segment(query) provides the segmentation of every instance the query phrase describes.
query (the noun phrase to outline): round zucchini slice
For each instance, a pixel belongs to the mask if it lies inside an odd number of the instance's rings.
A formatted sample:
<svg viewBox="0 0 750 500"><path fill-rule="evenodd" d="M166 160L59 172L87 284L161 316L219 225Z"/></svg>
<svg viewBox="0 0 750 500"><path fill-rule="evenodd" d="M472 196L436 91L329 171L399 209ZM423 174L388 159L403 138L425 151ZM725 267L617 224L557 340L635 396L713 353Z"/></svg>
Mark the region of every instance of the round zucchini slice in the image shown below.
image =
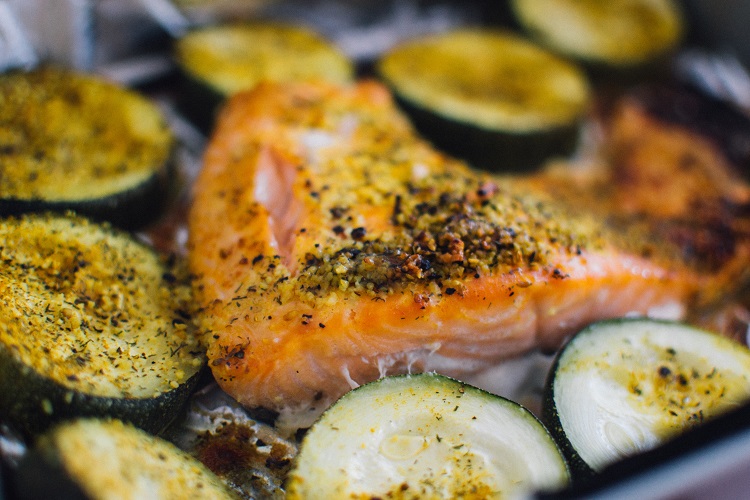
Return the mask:
<svg viewBox="0 0 750 500"><path fill-rule="evenodd" d="M599 471L617 460L652 448L713 416L740 405L750 397L750 350L730 339L683 324L647 319L618 319L596 323L576 334L559 353L550 372L544 403L544 418L568 459L574 474L584 477Z"/></svg>
<svg viewBox="0 0 750 500"><path fill-rule="evenodd" d="M38 433L57 421L79 416L110 416L126 420L153 432L161 431L180 411L198 380L204 361L204 353L195 337L190 317L191 303L187 275L126 233L74 216L30 214L0 220L0 292L3 302L0 313L0 418L27 435Z"/></svg>
<svg viewBox="0 0 750 500"><path fill-rule="evenodd" d="M684 22L680 8L675 0L511 0L511 7L519 24L536 40L556 52L591 65L622 69L632 69L659 59L674 50L683 38Z"/></svg>
<svg viewBox="0 0 750 500"><path fill-rule="evenodd" d="M0 215L15 215L31 212L72 210L97 220L108 221L116 225L130 229L142 227L159 215L164 204L174 143L173 136L159 109L144 97L94 76L52 67L46 67L27 72L13 72L0 77Z"/></svg>
<svg viewBox="0 0 750 500"><path fill-rule="evenodd" d="M287 498L324 499L341 498L506 498L538 490L552 490L566 485L568 480L567 466L555 443L543 425L528 411L515 403L452 379L434 373L383 378L350 391L325 412L304 437L288 481Z"/></svg>
<svg viewBox="0 0 750 500"><path fill-rule="evenodd" d="M35 446L22 460L17 475L18 499L56 498L109 499L169 498L238 499L238 495L196 459L167 441L117 420L79 419L58 425L40 437Z"/></svg>
<svg viewBox="0 0 750 500"><path fill-rule="evenodd" d="M354 65L336 46L313 31L303 27L271 22L264 22L228 24L201 28L188 33L176 42L175 57L183 75L184 89L181 105L187 115L203 127L211 126L217 109L230 96L240 91L250 89L260 82L266 80L282 82L300 80L320 79L337 83L348 83L354 76Z"/></svg>
<svg viewBox="0 0 750 500"><path fill-rule="evenodd" d="M413 39L396 47L377 62L377 72L394 93L398 102L411 118L417 130L441 149L467 160L476 167L496 171L508 170L521 171L537 167L550 156L571 154L576 147L580 122L588 109L590 91L586 76L574 65L510 33L494 30L462 29Z"/></svg>

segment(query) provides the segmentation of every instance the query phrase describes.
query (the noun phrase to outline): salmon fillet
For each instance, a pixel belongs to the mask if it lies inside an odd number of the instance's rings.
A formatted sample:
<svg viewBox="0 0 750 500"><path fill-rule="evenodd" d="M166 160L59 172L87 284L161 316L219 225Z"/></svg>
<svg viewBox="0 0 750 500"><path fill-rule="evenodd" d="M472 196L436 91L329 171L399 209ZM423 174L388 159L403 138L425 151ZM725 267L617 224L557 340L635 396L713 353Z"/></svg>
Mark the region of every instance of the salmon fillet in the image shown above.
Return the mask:
<svg viewBox="0 0 750 500"><path fill-rule="evenodd" d="M594 198L575 188L573 177L561 181L561 189L571 194L568 203L557 200L551 173L534 178L507 178L479 173L440 153L418 137L380 84L365 81L345 88L320 83L266 84L232 98L221 114L196 182L189 217L188 258L195 280L210 368L221 387L248 408L265 408L278 414L280 427L307 427L327 406L351 388L385 375L432 370L458 377L484 370L502 360L536 349L555 350L568 335L595 320L632 314L682 318L715 274L691 263L676 241L655 241L654 228L603 223Z"/></svg>
<svg viewBox="0 0 750 500"><path fill-rule="evenodd" d="M611 230L626 232L636 229L659 245L669 244L678 251L676 256L701 276L701 286L689 303L686 320L745 340L748 331L747 308L750 302L750 185L746 179L750 169L750 120L726 104L689 89L659 85L636 87L621 98L603 124L606 134L600 146L600 159L583 167L579 164L562 163L539 174L514 182L525 182L530 188L564 200L573 200L581 210L595 212ZM743 318L734 332L731 322L736 312Z"/></svg>

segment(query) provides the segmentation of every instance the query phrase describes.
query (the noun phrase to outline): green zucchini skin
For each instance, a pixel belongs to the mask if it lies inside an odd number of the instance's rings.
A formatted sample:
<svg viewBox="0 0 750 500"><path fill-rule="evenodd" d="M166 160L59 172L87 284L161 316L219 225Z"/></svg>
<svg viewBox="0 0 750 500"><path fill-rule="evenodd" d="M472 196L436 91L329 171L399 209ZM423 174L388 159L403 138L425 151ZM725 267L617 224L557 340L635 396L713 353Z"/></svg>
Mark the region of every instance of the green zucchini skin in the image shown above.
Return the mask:
<svg viewBox="0 0 750 500"><path fill-rule="evenodd" d="M59 422L81 417L111 417L121 419L154 434L161 433L180 413L200 381L202 370L196 373L176 388L152 398L114 398L97 396L75 391L44 377L15 359L1 343L0 345L0 381L15 381L11 384L3 382L0 386L0 420L9 422L27 438L40 434Z"/></svg>
<svg viewBox="0 0 750 500"><path fill-rule="evenodd" d="M53 212L59 213L74 212L100 222L107 222L126 230L133 231L143 229L155 221L163 214L171 196L170 181L174 173L174 161L170 160L162 171L156 172L140 184L129 189L101 198L84 200L54 201L41 199L0 198L0 213L4 216L18 216L23 214Z"/></svg>
<svg viewBox="0 0 750 500"><path fill-rule="evenodd" d="M684 354L689 361L682 365L676 364L668 373L670 377L683 371L692 372L683 382L684 390L693 392L683 393L695 398L709 397L710 392L696 392L690 385L713 379L714 375L707 374L705 363L709 363L713 360L707 357L709 348L701 352L697 352L688 348L688 343L681 344L680 335L696 337L706 339L713 338L716 342L701 344L724 353L730 348L733 354L737 352L732 370L736 370L738 365L745 367L739 376L726 376L722 374L722 367L711 364L718 371L718 381L724 382L720 399L724 397L723 390L727 387L727 396L731 401L743 392L746 399L750 394L750 351L731 340L712 333L679 322L644 318L620 318L592 324L575 335L560 349L549 371L543 395L542 420L552 434L570 466L573 484L583 484L598 474L603 467L608 467L614 463L610 461L602 465L593 465L585 460L569 436L570 429L566 429L559 411L559 404L555 392L555 383L563 368L562 362L568 351L581 353L578 357L572 355L566 360L569 365L586 366L589 358L584 358L584 353L575 345L578 340L584 341L599 335L608 335L613 338L607 340L609 352L618 353L626 359L630 358L641 360L638 368L630 372L633 378L627 384L616 378L617 382L609 382L609 391L613 392L621 390L636 391L629 384L640 384L639 375L656 372L671 364L655 354L653 358L641 358L640 351L635 348L627 351L621 350L621 340L615 335L621 331L640 331L653 332L646 339L656 339L656 330L663 329L671 334L668 348L664 348L663 340L649 340L649 348L654 353L672 350L673 359L684 359L676 357L675 353ZM702 407L699 421L703 421L704 409L707 420L732 408L731 403L724 411L710 405L712 400L708 399L708 404L703 406L699 403L695 410ZM660 435L657 445L677 437L696 422L686 419L682 424L682 431L671 430L666 436ZM643 404L660 405L658 389L649 389L646 379L644 394L650 394ZM741 378L747 387L739 390L736 385ZM692 366L686 363L696 363L695 359L702 359L704 364ZM623 452L622 458L641 452ZM598 369L604 378L606 368L602 367ZM612 400L615 404L622 401L615 395ZM659 407L665 415L668 408ZM602 363L608 363L608 359L601 359ZM660 433L656 428L650 432ZM676 412L673 417L678 418Z"/></svg>
<svg viewBox="0 0 750 500"><path fill-rule="evenodd" d="M34 448L26 453L20 466L15 472L11 493L17 500L38 500L44 498L55 498L59 500L89 500L89 498L80 486L68 476L60 464L48 459L44 454Z"/></svg>
<svg viewBox="0 0 750 500"><path fill-rule="evenodd" d="M116 417L155 433L162 431L179 413L201 378L205 363L203 350L196 340L190 312L190 291L186 272L178 263L174 265L126 232L107 224L98 224L80 216L48 213L0 219L0 250L4 267L0 277L4 306L0 311L0 419L27 437L32 437L58 422L81 416Z"/></svg>
<svg viewBox="0 0 750 500"><path fill-rule="evenodd" d="M395 89L395 99L399 106L408 115L416 130L423 136L429 139L436 147L450 155L463 159L475 168L492 172L527 173L539 168L546 161L554 157L566 157L574 153L578 145L580 129L580 123L576 121L567 126L532 132L518 133L487 129L478 125L448 117L418 104L401 95Z"/></svg>
<svg viewBox="0 0 750 500"><path fill-rule="evenodd" d="M571 475L571 483L574 485L585 482L596 475L596 472L584 461L568 438L562 425L555 403L553 386L554 376L559 366L559 354L555 359L550 369L542 398L542 412L541 419L557 443L570 469Z"/></svg>
<svg viewBox="0 0 750 500"><path fill-rule="evenodd" d="M194 75L184 68L179 68L180 82L180 91L177 97L177 105L181 112L205 135L209 135L213 129L218 115L228 96L217 89L208 82Z"/></svg>
<svg viewBox="0 0 750 500"><path fill-rule="evenodd" d="M14 71L0 76L0 171L4 181L0 188L0 216L53 211L60 213L71 211L130 230L142 228L157 218L165 206L175 167L175 140L165 118L157 106L139 93L119 86L97 76L54 66L44 66L28 71Z"/></svg>

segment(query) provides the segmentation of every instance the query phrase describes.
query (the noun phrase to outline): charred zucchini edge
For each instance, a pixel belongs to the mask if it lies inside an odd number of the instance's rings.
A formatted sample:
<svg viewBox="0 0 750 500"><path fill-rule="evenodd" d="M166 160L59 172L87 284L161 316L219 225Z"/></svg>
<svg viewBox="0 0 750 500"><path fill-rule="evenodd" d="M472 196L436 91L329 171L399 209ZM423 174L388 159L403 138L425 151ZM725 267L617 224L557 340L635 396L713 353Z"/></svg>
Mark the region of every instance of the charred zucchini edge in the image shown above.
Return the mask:
<svg viewBox="0 0 750 500"><path fill-rule="evenodd" d="M549 372L544 392L542 418L570 464L574 482L584 481L621 458L649 450L681 434L691 426L731 408L731 406L696 408L692 413L690 404L702 404L698 397L689 401L669 399L668 383L679 383L681 390L687 391L691 384L704 384L718 374L717 381L723 378L720 371L701 373L695 362L690 367L675 361L681 356L680 345L695 339L703 339L701 345L711 347L734 358L738 368L744 371L733 379L734 384L744 379L744 391L735 387L731 397L741 395L746 400L750 395L750 350L730 339L683 323L645 318L621 318L594 323L573 336L558 353ZM597 335L607 336L606 348L607 354L616 349L622 359L631 359L639 353L624 344L633 342L626 335L622 345L615 343L615 336L631 331L638 331L642 340L654 341L652 346L646 348L653 359L640 359L632 366L623 365L611 375L606 393L618 402L629 404L618 399L618 390L627 391L628 396L654 406L665 403L659 411L667 417L659 422L659 429L648 431L659 434L655 439L641 441L638 448L630 442L617 458L612 456L597 463L590 458L585 459L581 445L564 422L568 417L561 416L561 404L557 399L556 384L561 382L563 364L574 363L582 370L587 362L582 353L574 352L580 344ZM603 355L597 353L597 359L587 361L597 363L596 374L587 376L589 382L603 376L611 366L607 365ZM583 400L591 397L591 390L575 391ZM709 349L698 351L686 350L689 356L703 356ZM668 342L653 332L658 330L672 335ZM656 380L655 385L650 387L648 378ZM701 397L711 398L715 396L705 392Z"/></svg>
<svg viewBox="0 0 750 500"><path fill-rule="evenodd" d="M37 434L56 422L78 416L106 416L120 418L153 432L162 431L182 408L198 382L205 364L203 351L194 335L189 312L187 278L165 263L162 257L127 233L71 214L31 214L0 220L0 252L4 265L0 286L4 291L4 305L0 319L0 403L0 417L27 436ZM122 374L116 363L140 365L132 379ZM101 253L86 253L87 237L94 239ZM150 360L148 356L164 356L169 362L169 369L163 367L161 358ZM5 228L14 223L18 234L7 236ZM25 239L33 250L8 248L23 245ZM44 262L35 262L40 253L49 255ZM144 295L158 289L161 298ZM72 228L72 236L55 236ZM123 305L110 305L122 297ZM92 352L89 343L102 349ZM79 355L85 364L74 363ZM108 382L107 374L118 379ZM26 363L26 358L40 365ZM117 297L106 295L111 290ZM22 339L32 335L33 341Z"/></svg>
<svg viewBox="0 0 750 500"><path fill-rule="evenodd" d="M135 91L124 88L97 76L52 66L45 66L29 71L16 71L0 76L0 102L5 110L0 115L0 173L3 177L3 187L0 191L0 215L18 215L24 213L50 211L63 212L72 210L97 220L110 222L126 229L139 229L157 218L164 208L175 166L175 139L162 113L154 103Z"/></svg>
<svg viewBox="0 0 750 500"><path fill-rule="evenodd" d="M465 495L513 494L526 490L552 490L566 485L569 478L567 464L548 431L536 417L518 404L448 377L432 373L414 375L390 376L361 386L344 395L326 411L304 436L287 483L287 498L380 497L396 496L459 497Z"/></svg>

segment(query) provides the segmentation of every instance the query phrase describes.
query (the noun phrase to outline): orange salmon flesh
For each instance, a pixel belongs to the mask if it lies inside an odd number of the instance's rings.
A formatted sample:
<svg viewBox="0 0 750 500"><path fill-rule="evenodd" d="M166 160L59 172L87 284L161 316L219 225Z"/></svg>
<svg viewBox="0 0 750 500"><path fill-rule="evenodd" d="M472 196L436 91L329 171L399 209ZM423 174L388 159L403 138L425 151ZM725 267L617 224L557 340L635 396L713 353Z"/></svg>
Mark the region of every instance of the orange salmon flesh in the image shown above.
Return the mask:
<svg viewBox="0 0 750 500"><path fill-rule="evenodd" d="M686 260L674 242L662 241L647 227L608 223L606 215L618 207L594 203L589 187L576 192L573 181L545 173L527 179L481 173L439 152L417 136L381 84L365 81L345 87L319 83L265 84L232 98L221 114L195 185L189 216L188 252L211 369L220 386L245 406L273 410L291 427L307 427L325 408L351 388L385 375L431 370L459 378L494 366L503 360L538 349L555 350L565 338L593 321L627 315L648 315L681 319L697 304L718 274Z"/></svg>

